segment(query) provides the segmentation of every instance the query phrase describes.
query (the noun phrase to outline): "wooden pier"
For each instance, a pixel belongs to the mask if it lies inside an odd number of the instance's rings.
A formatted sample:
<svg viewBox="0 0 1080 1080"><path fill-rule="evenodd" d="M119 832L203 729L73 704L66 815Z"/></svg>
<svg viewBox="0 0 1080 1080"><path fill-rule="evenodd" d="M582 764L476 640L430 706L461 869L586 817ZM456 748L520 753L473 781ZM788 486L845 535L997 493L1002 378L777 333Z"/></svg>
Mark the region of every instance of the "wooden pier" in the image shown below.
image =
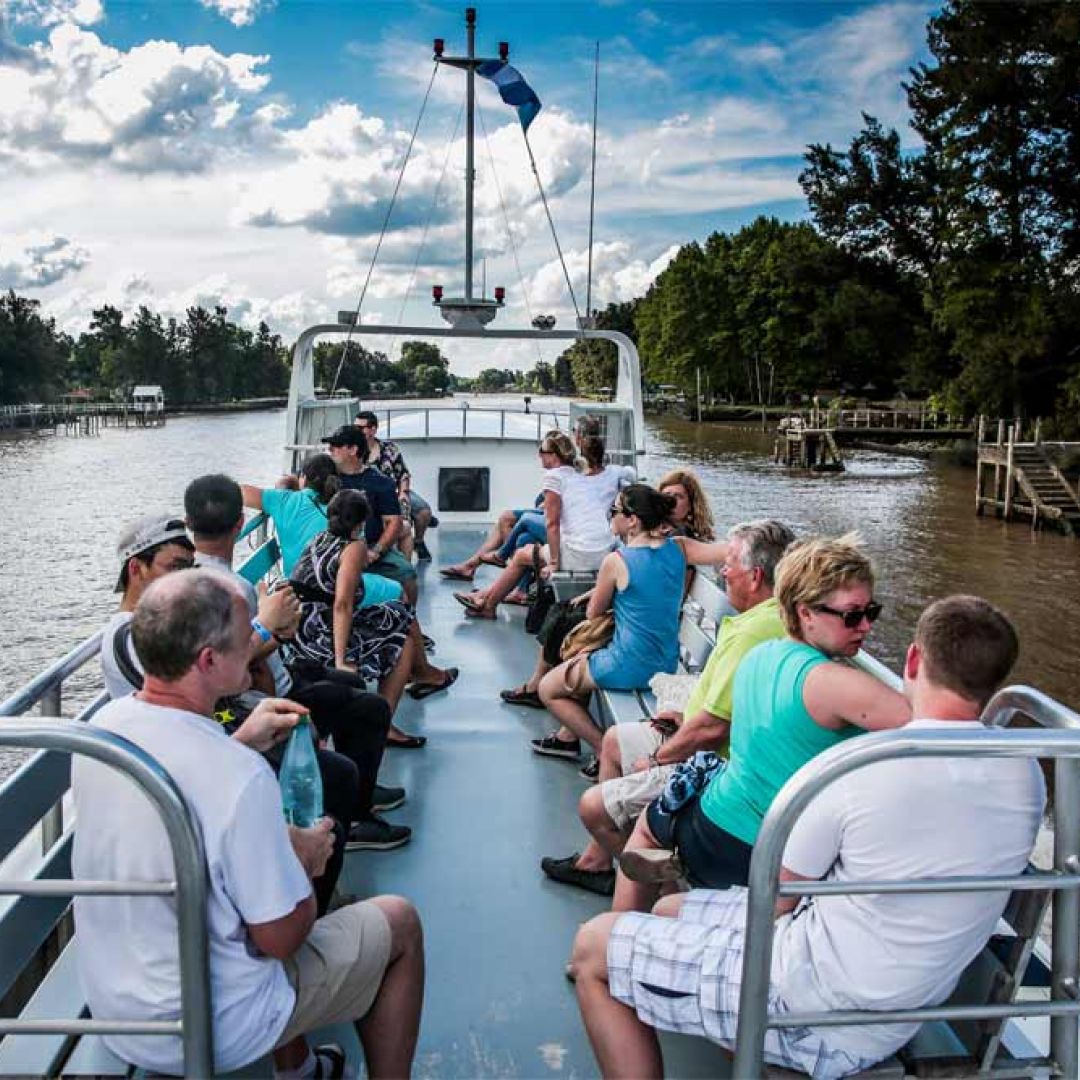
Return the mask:
<svg viewBox="0 0 1080 1080"><path fill-rule="evenodd" d="M1080 538L1080 491L1072 486L1053 459L1053 452L1080 450L1080 443L1044 442L1041 438L1040 423L1035 423L1032 442L1022 442L1023 426L1021 421L997 421L993 439L987 435L993 425L980 418L977 437L976 513L981 515L988 509L1007 521L1015 517L1029 517L1033 529L1048 522L1070 535Z"/></svg>
<svg viewBox="0 0 1080 1080"><path fill-rule="evenodd" d="M139 403L79 403L63 402L57 403L0 406L0 433L20 431L72 436L97 436L104 427L155 427L165 425L164 410Z"/></svg>
<svg viewBox="0 0 1080 1080"><path fill-rule="evenodd" d="M781 421L774 447L774 460L790 468L800 468L815 472L842 471L845 467L835 436L835 429L807 427L798 417Z"/></svg>

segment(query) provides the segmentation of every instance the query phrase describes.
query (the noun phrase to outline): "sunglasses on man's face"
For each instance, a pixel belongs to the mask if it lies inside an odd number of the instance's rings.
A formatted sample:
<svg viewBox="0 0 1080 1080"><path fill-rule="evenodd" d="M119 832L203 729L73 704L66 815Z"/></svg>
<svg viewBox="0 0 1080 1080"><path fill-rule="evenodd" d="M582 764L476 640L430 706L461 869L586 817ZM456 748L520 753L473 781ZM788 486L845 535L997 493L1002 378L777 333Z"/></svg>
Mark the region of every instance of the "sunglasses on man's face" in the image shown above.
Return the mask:
<svg viewBox="0 0 1080 1080"><path fill-rule="evenodd" d="M876 601L872 601L862 608L855 608L844 610L839 610L824 604L815 604L810 606L816 611L828 614L841 619L845 627L849 629L856 629L864 619L872 625L881 614L883 609L881 604Z"/></svg>
<svg viewBox="0 0 1080 1080"><path fill-rule="evenodd" d="M609 508L607 514L609 520L612 520L616 516L621 515L625 516L627 512L623 506L618 503L614 503Z"/></svg>

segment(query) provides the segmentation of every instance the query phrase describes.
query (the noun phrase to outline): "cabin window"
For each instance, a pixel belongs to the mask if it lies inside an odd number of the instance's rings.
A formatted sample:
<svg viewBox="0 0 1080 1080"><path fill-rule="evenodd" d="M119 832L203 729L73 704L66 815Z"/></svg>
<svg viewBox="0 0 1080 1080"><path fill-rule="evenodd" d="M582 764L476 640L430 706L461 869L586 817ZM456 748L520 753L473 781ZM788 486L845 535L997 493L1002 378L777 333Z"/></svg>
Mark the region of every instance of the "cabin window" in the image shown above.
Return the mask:
<svg viewBox="0 0 1080 1080"><path fill-rule="evenodd" d="M445 467L438 470L438 512L488 512L490 507L490 471L488 467Z"/></svg>

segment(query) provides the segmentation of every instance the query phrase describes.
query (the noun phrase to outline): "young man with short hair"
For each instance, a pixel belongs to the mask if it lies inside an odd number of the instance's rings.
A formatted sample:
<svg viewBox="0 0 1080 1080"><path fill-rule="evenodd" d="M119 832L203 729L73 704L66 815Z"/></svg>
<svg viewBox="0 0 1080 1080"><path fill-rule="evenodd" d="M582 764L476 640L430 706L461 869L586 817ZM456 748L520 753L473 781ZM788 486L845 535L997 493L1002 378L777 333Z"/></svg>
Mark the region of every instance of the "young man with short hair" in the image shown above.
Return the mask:
<svg viewBox="0 0 1080 1080"><path fill-rule="evenodd" d="M1026 865L1042 819L1045 790L1038 763L1024 758L919 758L891 759L847 773L819 794L796 822L784 853L781 881L843 881L1019 874ZM572 965L581 1012L604 1077L660 1077L663 1069L655 1028L699 1035L730 1048L735 1042L747 909L745 888L698 890L661 899L651 913L607 913L584 925L574 944ZM1007 892L842 895L782 898L776 907L769 1012L908 1009L944 1002L993 931L1008 899ZM911 728L945 731L976 728L987 700L1008 675L1017 654L1016 632L1002 612L977 597L956 596L931 604L920 619L904 664L904 691L912 706ZM770 1028L765 1041L765 1060L827 1080L865 1069L904 1046L918 1028L914 1023L803 1029Z"/></svg>
<svg viewBox="0 0 1080 1080"><path fill-rule="evenodd" d="M363 431L354 425L345 425L322 439L338 470L342 486L363 492L370 502L371 512L365 524L365 536L370 560L365 571L390 578L401 583L407 601L415 606L418 595L417 572L410 562L395 546L404 527L395 483L366 460L367 442Z"/></svg>
<svg viewBox="0 0 1080 1080"><path fill-rule="evenodd" d="M277 780L261 756L225 733L212 715L216 702L248 687L250 622L246 600L233 581L213 569L167 574L147 587L134 612L131 634L146 671L143 690L107 704L89 723L133 742L160 763L176 783L203 839L209 869L207 911L216 1069L228 1073L273 1050L277 1073L291 1076L342 1075L340 1047L311 1053L304 1034L327 1024L353 1021L364 1047L370 1076L398 1077L408 1075L416 1043L423 989L423 943L418 916L410 904L394 896L346 906L317 921L311 878L321 873L331 852L330 823L326 818L305 830L285 825ZM179 1020L180 990L175 904L164 897L76 897L80 975L93 1014L133 1020ZM76 879L169 880L174 876L172 855L162 824L139 789L112 768L78 755L73 764L73 788L79 824L72 857ZM111 1051L143 1069L178 1075L183 1063L179 1036L103 1035ZM299 718L296 712L255 741L262 750L285 736Z"/></svg>
<svg viewBox="0 0 1080 1080"><path fill-rule="evenodd" d="M424 541L424 536L428 528L437 524L430 504L411 488L411 476L398 445L390 440L380 440L377 435L379 421L376 413L365 410L356 415L354 425L363 432L367 441L367 461L395 483L406 524L398 543L406 557L410 557L414 548L419 561L431 561L431 555ZM411 534L408 526L411 521Z"/></svg>
<svg viewBox="0 0 1080 1080"><path fill-rule="evenodd" d="M335 813L348 833L344 850L391 850L405 845L411 837L411 828L386 821L373 808L392 809L406 801L403 787L383 787L376 782L391 721L390 707L382 697L349 684L349 680L322 672L317 678L300 671L290 672L278 655L276 638L271 637L265 659L272 675L275 695L288 697L309 709L316 728L323 738L333 737L335 750L355 765L355 781L351 776L333 805L340 811ZM187 521L195 540L196 564L216 568L232 577L245 596L254 618L258 598L255 588L232 568L236 540L244 524L242 492L239 483L222 473L199 477L189 484L183 496Z"/></svg>

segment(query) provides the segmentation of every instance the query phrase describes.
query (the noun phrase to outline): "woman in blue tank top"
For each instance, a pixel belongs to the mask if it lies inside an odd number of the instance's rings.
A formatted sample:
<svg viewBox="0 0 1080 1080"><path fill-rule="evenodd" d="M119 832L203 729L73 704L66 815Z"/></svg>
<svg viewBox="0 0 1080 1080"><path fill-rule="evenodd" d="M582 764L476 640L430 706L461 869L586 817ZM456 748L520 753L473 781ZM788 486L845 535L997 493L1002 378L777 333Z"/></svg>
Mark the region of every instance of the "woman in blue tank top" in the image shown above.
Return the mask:
<svg viewBox="0 0 1080 1080"><path fill-rule="evenodd" d="M586 613L591 620L610 610L614 617L614 635L608 644L590 654L576 656L552 669L540 682L540 699L562 726L552 735L532 742L535 752L548 756L577 757L582 738L598 753L602 734L590 718L587 708L588 693L597 688L628 690L646 687L654 674L675 672L678 661L678 626L686 566L720 562L726 551L726 544L708 544L685 537L671 538L663 533L676 500L644 484L632 484L616 496L610 511L612 531L624 545L604 558Z"/></svg>
<svg viewBox="0 0 1080 1080"><path fill-rule="evenodd" d="M834 661L854 658L882 608L873 600L874 572L855 535L832 539L810 539L793 545L776 568L775 594L787 635L756 646L741 662L735 674L729 764L709 782L702 793L671 814L656 799L640 817L620 861L612 910L648 911L656 897L655 883L667 871L655 848L677 849L684 874L694 887L721 889L746 883L752 849L763 817L783 784L808 761L831 746L863 731L897 727L910 720L910 708L904 697L864 671Z"/></svg>

